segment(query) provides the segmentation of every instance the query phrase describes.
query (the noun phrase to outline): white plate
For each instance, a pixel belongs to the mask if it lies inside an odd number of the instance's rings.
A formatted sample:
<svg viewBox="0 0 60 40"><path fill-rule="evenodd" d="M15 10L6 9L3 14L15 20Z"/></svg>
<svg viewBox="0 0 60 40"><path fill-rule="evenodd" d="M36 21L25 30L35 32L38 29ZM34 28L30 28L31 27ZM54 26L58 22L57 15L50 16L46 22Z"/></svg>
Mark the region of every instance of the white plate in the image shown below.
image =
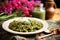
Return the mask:
<svg viewBox="0 0 60 40"><path fill-rule="evenodd" d="M47 22L43 20L35 18L25 17L19 17L5 21L2 25L2 28L7 31L11 33L18 34L25 34L23 35L30 34L34 34L42 32L42 31L49 32L47 29L49 27ZM39 21L43 24L43 28L42 28L39 30L32 32L17 32L10 29L9 28L8 26L10 25L8 24L15 20L20 20L18 21L22 20L20 21L24 20L25 21L26 20L27 22L27 19L34 19Z"/></svg>

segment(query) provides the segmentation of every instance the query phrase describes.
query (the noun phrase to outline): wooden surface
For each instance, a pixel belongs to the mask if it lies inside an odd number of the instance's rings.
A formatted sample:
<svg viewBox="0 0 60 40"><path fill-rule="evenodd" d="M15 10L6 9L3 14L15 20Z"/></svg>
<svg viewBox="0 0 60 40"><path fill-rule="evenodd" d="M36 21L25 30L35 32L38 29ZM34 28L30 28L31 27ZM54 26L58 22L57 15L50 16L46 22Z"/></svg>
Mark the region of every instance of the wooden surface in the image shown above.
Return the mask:
<svg viewBox="0 0 60 40"><path fill-rule="evenodd" d="M55 9L55 14L54 17L50 20L60 20L60 8L56 8L58 9Z"/></svg>

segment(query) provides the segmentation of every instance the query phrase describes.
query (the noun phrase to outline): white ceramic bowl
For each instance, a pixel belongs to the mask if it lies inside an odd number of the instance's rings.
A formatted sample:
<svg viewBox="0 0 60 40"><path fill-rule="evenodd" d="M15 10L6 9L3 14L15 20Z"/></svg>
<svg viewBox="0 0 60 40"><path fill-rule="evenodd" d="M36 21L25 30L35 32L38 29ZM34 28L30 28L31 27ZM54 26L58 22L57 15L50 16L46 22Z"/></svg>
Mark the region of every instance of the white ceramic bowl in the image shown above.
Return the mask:
<svg viewBox="0 0 60 40"><path fill-rule="evenodd" d="M8 32L16 34L25 34L23 35L30 34L34 34L42 32L42 31L49 32L47 29L49 27L47 22L43 20L37 18L25 17L19 17L5 21L2 25L2 28ZM10 25L8 24L15 20L21 21L19 20L23 21L22 20L26 21L25 20L27 21L27 19L34 19L41 22L43 24L43 28L42 28L39 30L32 32L20 32L14 31L10 29L9 28L8 26Z"/></svg>

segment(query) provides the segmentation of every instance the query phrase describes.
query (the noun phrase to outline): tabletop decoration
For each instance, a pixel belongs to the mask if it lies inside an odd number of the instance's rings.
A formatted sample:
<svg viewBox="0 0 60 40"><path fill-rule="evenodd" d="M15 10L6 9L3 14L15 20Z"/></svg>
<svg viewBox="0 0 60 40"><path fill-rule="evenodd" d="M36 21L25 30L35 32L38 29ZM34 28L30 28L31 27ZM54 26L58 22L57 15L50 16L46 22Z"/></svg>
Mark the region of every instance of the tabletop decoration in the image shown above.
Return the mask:
<svg viewBox="0 0 60 40"><path fill-rule="evenodd" d="M45 14L45 8L43 6L45 5L42 3L38 4L37 6L37 3L33 11L32 16L33 17L34 17L45 20L45 16L46 12Z"/></svg>
<svg viewBox="0 0 60 40"><path fill-rule="evenodd" d="M0 17L1 19L5 17L7 17L9 20L10 18L8 18L7 16L9 16L10 17L10 15L14 16L13 18L18 16L25 16L25 17L30 17L31 16L31 12L33 11L34 8L36 8L34 6L36 6L36 4L40 4L41 1L34 1L34 0L28 1L28 0L24 0L24 1L23 0L0 0ZM15 15L15 16L14 16Z"/></svg>
<svg viewBox="0 0 60 40"><path fill-rule="evenodd" d="M46 12L46 20L53 18L53 17L55 13L56 4L55 4L54 0L47 0L45 4L47 5L45 6Z"/></svg>
<svg viewBox="0 0 60 40"><path fill-rule="evenodd" d="M29 16L29 9L31 11L33 8L33 3L32 3L27 0L22 1L24 0L6 0L2 1L2 0L1 1L0 5L1 3L0 8L1 11L0 12L4 12L5 14L9 14L8 15L13 13L13 11L20 10L22 10L26 16ZM3 6L3 10L2 8Z"/></svg>

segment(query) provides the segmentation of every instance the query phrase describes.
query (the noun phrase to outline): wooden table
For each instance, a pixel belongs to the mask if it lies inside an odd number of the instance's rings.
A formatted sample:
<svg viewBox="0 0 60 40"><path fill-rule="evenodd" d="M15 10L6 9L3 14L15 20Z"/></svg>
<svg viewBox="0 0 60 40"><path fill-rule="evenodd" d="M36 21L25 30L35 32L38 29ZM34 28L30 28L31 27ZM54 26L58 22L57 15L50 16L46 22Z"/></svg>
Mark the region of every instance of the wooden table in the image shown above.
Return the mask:
<svg viewBox="0 0 60 40"><path fill-rule="evenodd" d="M55 14L54 17L50 20L60 20L60 8L56 8L58 9L55 9Z"/></svg>

